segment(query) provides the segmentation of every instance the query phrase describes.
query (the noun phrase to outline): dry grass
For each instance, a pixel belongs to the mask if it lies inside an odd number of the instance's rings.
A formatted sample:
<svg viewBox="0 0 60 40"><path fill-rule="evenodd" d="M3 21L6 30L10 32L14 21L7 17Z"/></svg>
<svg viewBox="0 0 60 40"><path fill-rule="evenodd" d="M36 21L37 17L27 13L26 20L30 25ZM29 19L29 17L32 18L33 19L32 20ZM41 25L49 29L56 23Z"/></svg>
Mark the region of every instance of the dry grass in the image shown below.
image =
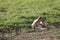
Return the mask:
<svg viewBox="0 0 60 40"><path fill-rule="evenodd" d="M34 32L30 32L26 33L26 32L20 34L16 36L14 36L12 37L9 33L10 37L7 37L6 40L60 40L60 29L52 29L50 30L44 30L37 32L38 31ZM13 33L12 35L14 35Z"/></svg>
<svg viewBox="0 0 60 40"><path fill-rule="evenodd" d="M50 31L52 30L46 31L37 32L25 33L21 33L17 38L16 36L15 40L60 40L60 35L59 37L60 34L58 33L60 33L58 29L56 29L53 31L54 30Z"/></svg>

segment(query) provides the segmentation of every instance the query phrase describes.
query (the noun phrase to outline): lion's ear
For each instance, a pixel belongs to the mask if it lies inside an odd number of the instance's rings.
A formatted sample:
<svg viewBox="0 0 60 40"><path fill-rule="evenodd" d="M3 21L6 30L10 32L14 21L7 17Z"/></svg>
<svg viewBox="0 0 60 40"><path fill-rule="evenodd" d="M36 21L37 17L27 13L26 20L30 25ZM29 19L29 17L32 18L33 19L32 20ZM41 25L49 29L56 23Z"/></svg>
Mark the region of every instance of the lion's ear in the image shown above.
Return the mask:
<svg viewBox="0 0 60 40"><path fill-rule="evenodd" d="M42 19L42 17L39 17L39 19Z"/></svg>

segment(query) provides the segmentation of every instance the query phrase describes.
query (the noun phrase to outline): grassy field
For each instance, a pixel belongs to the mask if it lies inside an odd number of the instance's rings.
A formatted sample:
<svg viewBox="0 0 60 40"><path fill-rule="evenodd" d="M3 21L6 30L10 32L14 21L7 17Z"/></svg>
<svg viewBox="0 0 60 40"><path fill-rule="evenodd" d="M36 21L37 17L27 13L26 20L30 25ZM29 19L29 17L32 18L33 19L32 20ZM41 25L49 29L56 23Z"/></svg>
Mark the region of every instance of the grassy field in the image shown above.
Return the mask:
<svg viewBox="0 0 60 40"><path fill-rule="evenodd" d="M34 21L34 19L36 19L38 16L43 16L46 17L46 20L49 24L55 25L56 27L60 27L60 0L0 0L0 27L4 27L4 29L2 29L0 28L0 32L5 33L6 32L7 34L8 34L11 32L12 33L15 32L16 30L14 30L12 29L11 31L10 27L14 27L14 26L17 26L19 28L22 27L21 31L22 30L22 34L21 34L15 38L16 39L17 38L17 40L25 40L26 39L26 40L35 40L36 39L36 40L40 40L41 38L44 38L42 40L48 40L48 39L53 40L54 39L54 40L57 40L60 39L60 29L51 29L51 30L45 30L40 32L31 32L31 33L29 33L31 30L30 28L31 28L31 24ZM23 32L28 32L28 33L23 33ZM7 33L7 31L9 32ZM55 39L56 37L57 39ZM17 30L18 33L18 30ZM13 40L13 38L12 39ZM19 38L21 38L19 39ZM1 34L0 35L1 35ZM10 35L11 36L11 35ZM9 39L9 38L8 38ZM52 38L52 39L51 39Z"/></svg>
<svg viewBox="0 0 60 40"><path fill-rule="evenodd" d="M32 22L33 22L34 19L38 16L44 16L48 19L46 19L48 23L55 25L60 26L59 23L60 25L60 0L0 0L0 25L8 26L9 25L15 25L23 27L30 27Z"/></svg>

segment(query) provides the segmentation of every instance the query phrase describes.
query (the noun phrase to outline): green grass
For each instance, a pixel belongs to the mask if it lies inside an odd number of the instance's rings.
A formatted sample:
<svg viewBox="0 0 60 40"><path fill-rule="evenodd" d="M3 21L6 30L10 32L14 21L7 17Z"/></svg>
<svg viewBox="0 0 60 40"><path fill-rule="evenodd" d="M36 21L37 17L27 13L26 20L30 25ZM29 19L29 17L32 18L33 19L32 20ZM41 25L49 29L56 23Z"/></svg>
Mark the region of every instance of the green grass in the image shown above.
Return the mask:
<svg viewBox="0 0 60 40"><path fill-rule="evenodd" d="M15 25L15 24L19 26L31 26L31 24L35 18L35 17L37 17L37 16L45 16L47 18L47 22L49 22L50 24L57 24L57 25L60 24L60 5L59 5L60 4L60 0L0 0L0 25ZM57 24L57 23L59 23Z"/></svg>

